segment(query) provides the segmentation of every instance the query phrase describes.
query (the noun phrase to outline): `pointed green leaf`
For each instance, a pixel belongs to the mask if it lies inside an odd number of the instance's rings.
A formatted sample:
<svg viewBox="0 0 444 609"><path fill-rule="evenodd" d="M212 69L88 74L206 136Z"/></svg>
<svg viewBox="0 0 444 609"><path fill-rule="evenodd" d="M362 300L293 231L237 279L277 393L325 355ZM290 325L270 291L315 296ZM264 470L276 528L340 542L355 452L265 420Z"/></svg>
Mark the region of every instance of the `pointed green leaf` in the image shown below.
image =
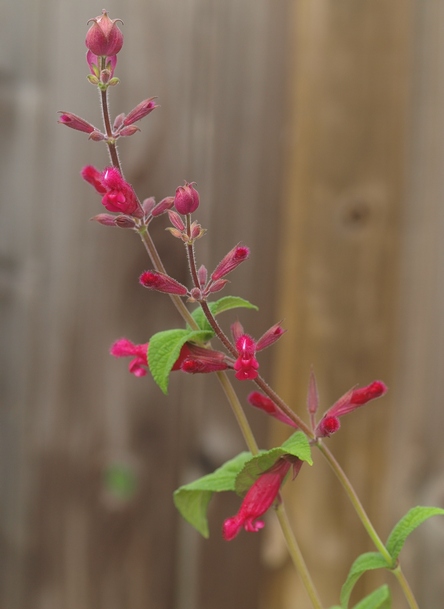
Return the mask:
<svg viewBox="0 0 444 609"><path fill-rule="evenodd" d="M351 593L356 583L363 573L369 570L372 570L380 568L389 568L390 566L381 554L377 552L369 552L361 555L355 560L351 567L346 580L341 590L340 600L343 608L347 609Z"/></svg>
<svg viewBox="0 0 444 609"><path fill-rule="evenodd" d="M180 354L181 349L186 342L194 342L203 344L211 339L214 334L212 331L193 331L189 329L174 329L157 333L150 338L148 352L148 362L150 370L154 380L165 394L167 393L169 375Z"/></svg>
<svg viewBox="0 0 444 609"><path fill-rule="evenodd" d="M422 522L435 515L444 515L444 509L436 507L430 507L418 506L409 510L409 511L395 526L389 536L386 545L387 549L392 557L394 561L396 561L408 535L419 526Z"/></svg>
<svg viewBox="0 0 444 609"><path fill-rule="evenodd" d="M251 457L251 453L247 452L243 452L227 462L212 473L190 483L182 486L175 491L173 496L175 505L182 516L187 521L201 533L207 539L209 535L207 516L207 510L209 502L214 492L231 491L235 491L235 481L238 474L244 465Z"/></svg>
<svg viewBox="0 0 444 609"><path fill-rule="evenodd" d="M280 457L286 454L298 457L302 460L308 462L311 466L312 462L310 446L306 436L301 431L297 431L280 446L267 451L263 451L258 455L251 458L245 465L236 480L236 484L235 489L238 494L242 494L249 489L258 476L273 466Z"/></svg>
<svg viewBox="0 0 444 609"><path fill-rule="evenodd" d="M236 308L245 308L257 310L259 308L243 298L232 296L226 296L216 301L208 303L210 310L214 316L225 311ZM211 327L204 314L200 306L193 311L192 315L201 330L211 330Z"/></svg>
<svg viewBox="0 0 444 609"><path fill-rule="evenodd" d="M384 584L384 585L374 591L363 599L357 604L355 605L353 609L391 609L391 595L388 586Z"/></svg>

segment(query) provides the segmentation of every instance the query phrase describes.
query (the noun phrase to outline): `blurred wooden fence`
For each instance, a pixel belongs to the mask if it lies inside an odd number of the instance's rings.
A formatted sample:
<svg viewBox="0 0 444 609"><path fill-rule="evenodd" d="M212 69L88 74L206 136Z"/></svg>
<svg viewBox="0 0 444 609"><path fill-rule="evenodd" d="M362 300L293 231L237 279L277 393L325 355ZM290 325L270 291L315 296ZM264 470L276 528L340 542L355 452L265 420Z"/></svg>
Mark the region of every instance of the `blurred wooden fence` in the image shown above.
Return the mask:
<svg viewBox="0 0 444 609"><path fill-rule="evenodd" d="M382 377L391 387L390 396L366 411L355 413L331 443L384 535L409 505L443 502L441 373L443 290L441 246L444 103L441 28L444 16L440 2L345 0L152 0L148 3L110 1L107 10L124 21L125 44L117 62L121 84L112 91L112 113L127 112L141 99L158 94L160 108L140 125L143 131L120 146L126 176L142 197L170 195L184 179L197 181L203 203L198 217L209 233L198 246L201 259L209 268L240 240L252 247L252 259L233 276L230 291L260 304L261 314L241 314L244 325L255 336L282 316L288 329L274 367L277 385L286 399L302 413L310 364L315 367L325 408L351 385ZM166 299L137 287L137 276L149 263L134 235L86 222L100 210L100 200L78 176L81 167L91 162L102 168L107 161L103 147L55 123L57 110L70 110L100 125L96 91L87 83L83 41L88 20L102 9L84 0L73 3L37 0L21 9L3 0L1 54L2 196L0 206L0 418L0 609L257 609L304 609L306 602L271 519L263 535L243 535L229 545L220 538L221 520L238 509L236 497L218 497L211 509L211 538L203 542L176 514L170 494L181 483L210 471L245 447L215 380L174 376L167 399L150 380L130 377L123 362L110 359L107 348L119 335L140 342L180 321ZM357 553L369 547L336 482L317 456L314 472L305 471L288 491L296 529L326 604L338 602L339 584ZM439 607L442 597L443 523L434 522L416 534L406 549L405 566L425 607ZM154 234L168 270L186 282L183 249L165 234L160 220ZM126 470L135 482L134 492L120 497L105 485L107 472ZM249 413L262 445L266 444L265 418ZM345 550L340 539L346 530L357 544ZM260 362L269 377L270 352ZM368 579L361 591L381 581Z"/></svg>

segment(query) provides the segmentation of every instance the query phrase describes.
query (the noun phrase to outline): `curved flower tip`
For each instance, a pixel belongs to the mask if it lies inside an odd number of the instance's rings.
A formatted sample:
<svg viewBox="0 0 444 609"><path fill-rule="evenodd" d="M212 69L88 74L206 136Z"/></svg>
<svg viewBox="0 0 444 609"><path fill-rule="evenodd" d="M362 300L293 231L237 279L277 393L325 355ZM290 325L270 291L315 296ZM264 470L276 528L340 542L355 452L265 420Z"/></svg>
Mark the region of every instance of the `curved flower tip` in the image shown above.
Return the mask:
<svg viewBox="0 0 444 609"><path fill-rule="evenodd" d="M253 518L245 519L247 520L243 521L237 516L235 516L226 520L223 525L223 538L227 541L231 541L237 536L243 526L247 532L257 532L262 529L265 525L263 521L259 520L254 522Z"/></svg>

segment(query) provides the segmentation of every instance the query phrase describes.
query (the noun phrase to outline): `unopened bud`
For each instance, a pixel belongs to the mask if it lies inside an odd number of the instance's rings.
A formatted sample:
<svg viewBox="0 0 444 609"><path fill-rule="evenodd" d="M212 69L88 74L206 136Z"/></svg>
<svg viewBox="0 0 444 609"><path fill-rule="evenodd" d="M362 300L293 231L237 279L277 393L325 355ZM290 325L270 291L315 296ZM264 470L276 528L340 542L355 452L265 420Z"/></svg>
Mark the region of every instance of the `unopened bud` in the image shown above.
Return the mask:
<svg viewBox="0 0 444 609"><path fill-rule="evenodd" d="M249 257L250 252L249 248L241 245L237 245L231 250L230 250L218 265L210 277L215 281L223 277L233 270Z"/></svg>
<svg viewBox="0 0 444 609"><path fill-rule="evenodd" d="M102 10L102 15L89 20L88 23L93 22L86 36L85 43L88 49L94 54L98 56L114 56L121 50L123 43L123 35L116 24L117 20L123 23L120 19L111 20L108 15L105 9Z"/></svg>
<svg viewBox="0 0 444 609"><path fill-rule="evenodd" d="M211 284L208 289L208 293L215 293L223 289L225 286L229 281L225 279L219 279Z"/></svg>
<svg viewBox="0 0 444 609"><path fill-rule="evenodd" d="M153 208L152 213L152 217L156 217L162 214L171 209L171 208L174 204L174 197L166 197L163 199Z"/></svg>
<svg viewBox="0 0 444 609"><path fill-rule="evenodd" d="M155 199L154 197L150 197L145 199L142 203L142 208L144 212L144 213L147 217L152 211L155 206Z"/></svg>
<svg viewBox="0 0 444 609"><path fill-rule="evenodd" d="M119 215L115 217L115 224L120 228L134 228L136 225L134 219L128 216L124 215Z"/></svg>
<svg viewBox="0 0 444 609"><path fill-rule="evenodd" d="M197 274L198 274L199 285L203 288L205 285L207 281L207 277L208 273L206 267L203 265L201 265L198 270Z"/></svg>
<svg viewBox="0 0 444 609"><path fill-rule="evenodd" d="M59 118L58 123L66 125L66 126L79 131L91 134L96 131L95 127L83 119L72 113L68 112L60 112L61 116Z"/></svg>
<svg viewBox="0 0 444 609"><path fill-rule="evenodd" d="M161 292L163 293L174 294L181 296L185 296L188 292L187 288L171 277L163 273L155 271L145 271L140 277L139 282L146 288Z"/></svg>
<svg viewBox="0 0 444 609"><path fill-rule="evenodd" d="M316 437L328 437L339 430L340 426L340 421L338 417L332 416L327 415L320 421L316 429Z"/></svg>
<svg viewBox="0 0 444 609"><path fill-rule="evenodd" d="M89 219L92 221L94 221L98 222L103 225L108 226L116 226L115 221L116 217L110 214L108 214L102 213L104 214L99 214Z"/></svg>
<svg viewBox="0 0 444 609"><path fill-rule="evenodd" d="M263 349L271 345L279 339L285 331L279 323L277 323L264 333L262 337L257 340L256 348L258 351Z"/></svg>
<svg viewBox="0 0 444 609"><path fill-rule="evenodd" d="M124 127L119 131L119 135L123 137L128 137L133 135L140 130L137 126L133 125L128 126Z"/></svg>
<svg viewBox="0 0 444 609"><path fill-rule="evenodd" d="M124 118L123 123L126 126L130 125L146 116L150 113L157 107L158 107L154 101L154 97L142 101Z"/></svg>
<svg viewBox="0 0 444 609"><path fill-rule="evenodd" d="M198 191L194 187L194 183L189 183L185 182L184 186L179 186L176 190L175 199L174 203L177 211L184 215L195 212L199 205L199 195Z"/></svg>
<svg viewBox="0 0 444 609"><path fill-rule="evenodd" d="M185 225L181 217L175 212L171 210L169 212L168 210L168 215L171 222L176 229L180 231L184 231L185 229Z"/></svg>

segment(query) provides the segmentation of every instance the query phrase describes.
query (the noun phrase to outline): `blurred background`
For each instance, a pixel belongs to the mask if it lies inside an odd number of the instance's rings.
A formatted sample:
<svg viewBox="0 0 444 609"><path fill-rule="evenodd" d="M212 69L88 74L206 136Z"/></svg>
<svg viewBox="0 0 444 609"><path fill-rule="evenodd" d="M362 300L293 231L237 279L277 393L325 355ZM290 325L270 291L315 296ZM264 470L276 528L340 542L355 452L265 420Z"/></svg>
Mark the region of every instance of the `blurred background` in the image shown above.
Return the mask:
<svg viewBox="0 0 444 609"><path fill-rule="evenodd" d="M238 313L247 331L257 337L280 318L289 331L275 348L260 355L261 369L291 406L304 416L310 367L316 372L323 411L352 386L381 378L391 387L388 396L348 417L330 445L354 484L383 539L411 505L444 505L443 440L444 250L444 4L438 0L108 0L107 11L124 21L125 44L118 59L119 86L111 90L111 112L128 112L142 99L157 95L160 108L140 124L142 132L120 143L120 153L126 176L142 198L170 196L183 180L196 181L202 200L198 218L209 234L198 243L199 262L211 269L239 240L252 248L252 258L233 275L229 290L260 305L260 312ZM1 48L0 353L0 609L306 609L310 606L294 572L273 517L260 535L242 534L231 544L221 541L222 520L238 511L239 497L220 495L210 505L210 540L204 540L177 516L171 494L179 485L211 471L245 447L216 379L174 375L166 398L149 377L137 380L127 372L127 362L110 358L108 348L117 337L145 343L154 332L181 324L167 297L141 289L136 277L150 265L135 234L87 221L101 210L100 199L78 174L86 163L102 168L108 163L105 147L57 124L57 111L71 111L101 126L97 92L87 81L84 40L87 20L100 14L103 6L84 0L2 0ZM320 453L309 467L285 491L296 533L326 607L338 602L340 587L355 556L373 548ZM400 558L422 607L439 607L444 596L444 521L436 517L412 534ZM163 218L152 229L167 270L181 281L188 281L183 247L167 235ZM259 414L247 412L263 448L284 439L288 432ZM404 606L390 577L376 572L362 581L356 598L388 580L395 590L395 608ZM242 400L252 387L238 383Z"/></svg>

